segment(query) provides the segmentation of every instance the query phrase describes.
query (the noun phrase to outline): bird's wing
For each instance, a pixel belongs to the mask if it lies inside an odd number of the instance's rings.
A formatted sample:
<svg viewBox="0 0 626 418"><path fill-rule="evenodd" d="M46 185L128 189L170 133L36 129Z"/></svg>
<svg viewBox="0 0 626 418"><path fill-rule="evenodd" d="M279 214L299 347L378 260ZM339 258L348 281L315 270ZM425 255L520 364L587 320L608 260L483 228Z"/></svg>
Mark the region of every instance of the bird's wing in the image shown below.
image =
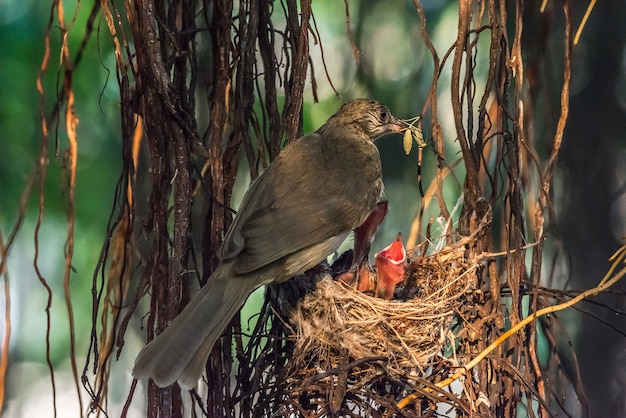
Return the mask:
<svg viewBox="0 0 626 418"><path fill-rule="evenodd" d="M328 240L339 235L349 232L358 222L352 212L348 213L340 209L342 203L336 199L329 199L311 204L307 204L305 213L301 205L293 205L291 200L277 200L274 205L262 209L249 218L241 232L245 245L243 252L239 254L236 268L239 273L246 273L257 269L291 254Z"/></svg>
<svg viewBox="0 0 626 418"><path fill-rule="evenodd" d="M333 166L325 167L323 155L317 134L310 134L298 140L285 149L265 173L252 183L242 202L240 210L226 236L222 246L221 254L222 260L237 257L237 272L246 273L265 266L286 256L350 231L363 221L360 211L350 209L360 197L338 192L343 186L337 184L337 175ZM294 158L294 156L305 156L305 158ZM342 179L346 181L354 181L354 179Z"/></svg>

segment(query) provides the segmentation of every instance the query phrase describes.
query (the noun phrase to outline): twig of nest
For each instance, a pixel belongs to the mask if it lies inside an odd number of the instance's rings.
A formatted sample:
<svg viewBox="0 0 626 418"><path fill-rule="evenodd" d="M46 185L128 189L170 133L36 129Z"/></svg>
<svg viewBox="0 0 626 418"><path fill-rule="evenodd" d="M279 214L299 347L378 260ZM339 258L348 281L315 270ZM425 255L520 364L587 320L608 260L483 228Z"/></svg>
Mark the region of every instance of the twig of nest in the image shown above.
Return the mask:
<svg viewBox="0 0 626 418"><path fill-rule="evenodd" d="M395 292L395 301L370 296L328 276L321 280L314 291L306 296L291 312L290 320L295 334L295 344L289 377L290 385L296 394L298 387L310 393L313 389L331 401L337 398L336 389L343 384L342 394L371 385L377 375L394 376L401 391L404 384L424 375L433 358L443 352L453 338L450 329L464 297L475 286L474 264L465 260L463 247L449 248L431 256L417 258L409 265L406 279ZM339 404L329 409L336 413Z"/></svg>

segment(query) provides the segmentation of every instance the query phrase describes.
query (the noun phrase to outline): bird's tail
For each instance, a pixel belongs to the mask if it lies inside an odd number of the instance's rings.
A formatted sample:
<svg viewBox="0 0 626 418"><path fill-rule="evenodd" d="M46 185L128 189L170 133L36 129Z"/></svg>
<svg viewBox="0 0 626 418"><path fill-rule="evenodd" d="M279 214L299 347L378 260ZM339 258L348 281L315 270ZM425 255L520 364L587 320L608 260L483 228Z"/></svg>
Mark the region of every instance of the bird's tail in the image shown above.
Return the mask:
<svg viewBox="0 0 626 418"><path fill-rule="evenodd" d="M167 328L145 347L139 354L135 362L133 374L137 379L152 378L159 387L166 387L177 381L183 388L192 388L197 384L213 345L220 336L233 316L241 307L250 293L258 286L258 282L249 279L228 277L229 269L223 264L215 271L206 284L177 317L171 322Z"/></svg>

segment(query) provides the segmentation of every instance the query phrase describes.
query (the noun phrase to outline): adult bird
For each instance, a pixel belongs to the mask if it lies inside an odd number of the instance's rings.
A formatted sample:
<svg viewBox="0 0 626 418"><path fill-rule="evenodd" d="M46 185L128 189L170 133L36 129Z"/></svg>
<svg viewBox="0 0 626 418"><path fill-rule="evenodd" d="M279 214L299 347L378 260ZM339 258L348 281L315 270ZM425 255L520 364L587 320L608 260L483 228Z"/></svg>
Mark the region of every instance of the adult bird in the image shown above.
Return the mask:
<svg viewBox="0 0 626 418"><path fill-rule="evenodd" d="M376 210L383 188L380 155L373 141L385 135L406 130L406 125L393 117L387 107L374 100L358 99L346 103L315 132L301 137L286 147L261 175L249 186L233 223L226 233L220 251L220 262L206 284L169 326L139 353L133 371L135 378L151 378L161 388L177 382L184 388L194 387L201 376L210 351L236 312L240 309L251 292L263 285L273 282L282 282L317 265L337 249L351 231L363 224L371 213Z"/></svg>

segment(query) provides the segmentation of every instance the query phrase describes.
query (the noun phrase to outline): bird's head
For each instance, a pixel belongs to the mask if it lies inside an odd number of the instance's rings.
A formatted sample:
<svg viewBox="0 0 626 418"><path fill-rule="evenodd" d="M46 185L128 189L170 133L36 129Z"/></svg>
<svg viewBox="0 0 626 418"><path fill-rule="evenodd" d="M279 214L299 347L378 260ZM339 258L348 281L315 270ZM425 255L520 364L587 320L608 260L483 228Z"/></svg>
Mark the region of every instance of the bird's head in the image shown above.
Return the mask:
<svg viewBox="0 0 626 418"><path fill-rule="evenodd" d="M355 126L368 137L373 141L383 136L393 133L399 133L403 132L407 129L408 125L404 122L393 117L388 108L379 102L371 99L356 99L342 105L335 115L329 119L328 124L339 124Z"/></svg>
<svg viewBox="0 0 626 418"><path fill-rule="evenodd" d="M405 265L407 258L407 254L402 241L402 237L399 232L394 241L387 247L375 255L375 260L378 277L378 281L376 289L376 295L389 299L393 297L396 285L404 279L405 269Z"/></svg>

